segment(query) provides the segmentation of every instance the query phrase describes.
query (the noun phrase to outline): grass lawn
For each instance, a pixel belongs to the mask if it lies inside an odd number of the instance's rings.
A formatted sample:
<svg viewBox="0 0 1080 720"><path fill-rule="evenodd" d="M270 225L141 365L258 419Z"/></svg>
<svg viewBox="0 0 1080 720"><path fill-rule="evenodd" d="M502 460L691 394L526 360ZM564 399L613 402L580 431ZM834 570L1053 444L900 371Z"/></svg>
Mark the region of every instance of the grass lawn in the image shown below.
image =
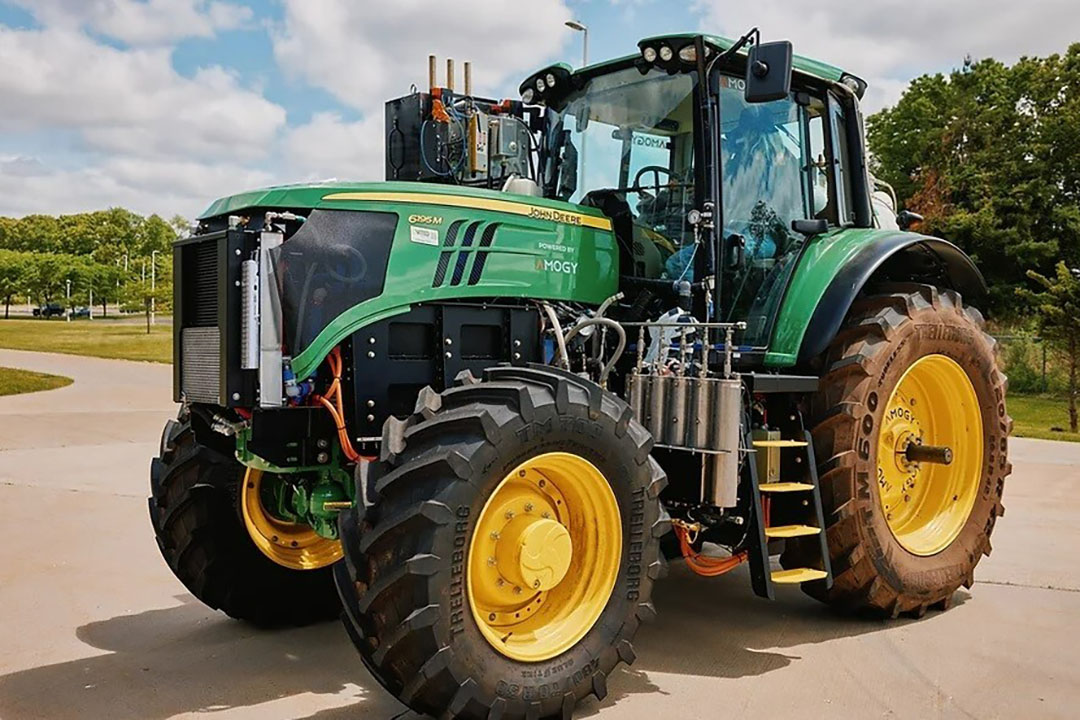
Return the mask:
<svg viewBox="0 0 1080 720"><path fill-rule="evenodd" d="M1066 399L1058 397L1026 395L1014 395L1008 397L1007 408L1014 421L1013 436L1080 442L1080 433L1060 432L1050 431L1051 426L1067 430L1069 426L1068 404Z"/></svg>
<svg viewBox="0 0 1080 720"><path fill-rule="evenodd" d="M13 368L0 367L0 396L20 394L54 389L66 386L72 383L72 379L66 377Z"/></svg>
<svg viewBox="0 0 1080 720"><path fill-rule="evenodd" d="M140 322L120 323L103 320L82 320L70 322L58 319L50 320L19 319L15 320L0 320L0 348L62 353L120 359L172 363L172 328L167 325L152 326L150 335L146 334L146 326Z"/></svg>

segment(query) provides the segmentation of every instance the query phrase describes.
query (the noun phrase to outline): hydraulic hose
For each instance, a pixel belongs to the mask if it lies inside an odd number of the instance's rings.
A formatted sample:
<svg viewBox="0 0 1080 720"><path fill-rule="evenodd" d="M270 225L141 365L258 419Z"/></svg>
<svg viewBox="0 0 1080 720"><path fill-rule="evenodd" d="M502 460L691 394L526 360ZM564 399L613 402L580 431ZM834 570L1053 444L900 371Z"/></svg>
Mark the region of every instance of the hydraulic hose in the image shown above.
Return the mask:
<svg viewBox="0 0 1080 720"><path fill-rule="evenodd" d="M600 325L613 329L618 336L618 345L610 360L602 369L599 380L600 386L605 386L609 373L620 358L625 349L627 342L625 330L620 324L608 318L598 317L593 317L578 323L567 332L561 345L561 352L565 353L566 345L578 334L586 328L595 325ZM569 358L564 355L567 367L569 367Z"/></svg>

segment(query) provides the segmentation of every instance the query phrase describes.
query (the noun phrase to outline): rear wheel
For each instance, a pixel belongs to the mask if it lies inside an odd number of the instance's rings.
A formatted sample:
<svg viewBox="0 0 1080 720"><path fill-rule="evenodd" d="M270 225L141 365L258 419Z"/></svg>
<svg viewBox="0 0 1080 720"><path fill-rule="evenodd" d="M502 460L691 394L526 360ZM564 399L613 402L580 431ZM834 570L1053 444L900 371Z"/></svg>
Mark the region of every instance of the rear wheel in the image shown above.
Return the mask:
<svg viewBox="0 0 1080 720"><path fill-rule="evenodd" d="M484 382L464 384L440 395L425 389L414 415L405 422L389 420L384 430L383 455L372 471L379 502L364 516L358 509L341 517L346 560L336 571L351 635L366 665L388 690L419 712L462 718L513 718L569 717L577 701L587 694L606 695L606 678L618 662L634 661L631 641L641 621L652 619L651 587L666 569L657 542L670 526L657 498L667 479L650 456L651 440L624 402L579 377L552 368L503 368L487 371Z"/></svg>
<svg viewBox="0 0 1080 720"><path fill-rule="evenodd" d="M829 351L820 390L813 403L815 449L821 462L819 469L834 581L831 591L809 585L806 591L832 604L853 609L864 608L894 616L905 611L919 616L930 607L946 608L959 585L972 586L976 563L991 551L990 538L997 517L1005 512L1001 502L1004 480L1011 470L1007 457L1007 438L1012 424L1005 407L1006 378L997 368L992 339L983 332L979 311L964 307L958 293L923 285L897 286L859 301ZM781 560L789 568L807 560L795 544Z"/></svg>
<svg viewBox="0 0 1080 720"><path fill-rule="evenodd" d="M169 421L163 432L160 455L151 462L150 517L161 553L174 574L200 601L235 618L247 620L262 626L299 625L332 619L340 614L340 608L329 565L341 556L340 543L320 538L305 526L286 523L274 518L260 502L261 472L249 472L233 458L197 442L190 417L182 416L179 421Z"/></svg>

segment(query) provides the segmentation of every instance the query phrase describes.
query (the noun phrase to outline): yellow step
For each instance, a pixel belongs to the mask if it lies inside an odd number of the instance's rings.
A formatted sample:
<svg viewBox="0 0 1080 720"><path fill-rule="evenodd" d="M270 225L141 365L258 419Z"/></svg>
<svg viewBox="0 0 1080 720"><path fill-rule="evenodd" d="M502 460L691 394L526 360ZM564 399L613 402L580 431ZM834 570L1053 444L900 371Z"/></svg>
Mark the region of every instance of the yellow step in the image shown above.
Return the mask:
<svg viewBox="0 0 1080 720"><path fill-rule="evenodd" d="M771 578L774 583L785 584L794 584L824 579L827 575L826 571L808 568L792 568L794 569L776 570L771 572Z"/></svg>
<svg viewBox="0 0 1080 720"><path fill-rule="evenodd" d="M806 441L792 440L754 440L752 444L756 447L775 448L805 447L809 444Z"/></svg>
<svg viewBox="0 0 1080 720"><path fill-rule="evenodd" d="M786 538L813 535L819 534L822 530L816 527L803 525L783 525L785 526L766 527L765 532L766 536L772 538Z"/></svg>
<svg viewBox="0 0 1080 720"><path fill-rule="evenodd" d="M773 482L771 483L762 483L759 487L760 492L792 492L813 490L814 486L812 484L797 482Z"/></svg>

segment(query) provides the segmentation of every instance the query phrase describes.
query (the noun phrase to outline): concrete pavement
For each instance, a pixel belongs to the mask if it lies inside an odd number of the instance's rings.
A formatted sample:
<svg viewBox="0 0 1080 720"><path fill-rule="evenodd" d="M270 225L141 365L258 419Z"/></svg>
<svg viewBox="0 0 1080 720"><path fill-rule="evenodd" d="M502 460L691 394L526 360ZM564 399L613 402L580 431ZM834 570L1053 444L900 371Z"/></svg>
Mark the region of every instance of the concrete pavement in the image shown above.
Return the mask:
<svg viewBox="0 0 1080 720"><path fill-rule="evenodd" d="M366 674L339 624L263 633L204 608L172 577L158 553L146 515L147 468L163 424L172 414L169 366L0 350L0 366L22 367L74 377L75 384L59 390L0 399L0 502L3 532L0 553L0 719L51 718L254 718L383 719L406 712ZM1011 442L1014 471L1004 494L1007 513L994 533L994 555L979 565L973 590L958 593L956 608L918 620L870 621L840 617L794 590L780 590L774 604L754 598L744 571L709 581L676 566L655 594L660 619L638 634L636 664L613 674L606 701L585 703L578 716L603 718L832 717L949 718L1076 717L1080 701L1080 522L1080 445L1018 439Z"/></svg>

